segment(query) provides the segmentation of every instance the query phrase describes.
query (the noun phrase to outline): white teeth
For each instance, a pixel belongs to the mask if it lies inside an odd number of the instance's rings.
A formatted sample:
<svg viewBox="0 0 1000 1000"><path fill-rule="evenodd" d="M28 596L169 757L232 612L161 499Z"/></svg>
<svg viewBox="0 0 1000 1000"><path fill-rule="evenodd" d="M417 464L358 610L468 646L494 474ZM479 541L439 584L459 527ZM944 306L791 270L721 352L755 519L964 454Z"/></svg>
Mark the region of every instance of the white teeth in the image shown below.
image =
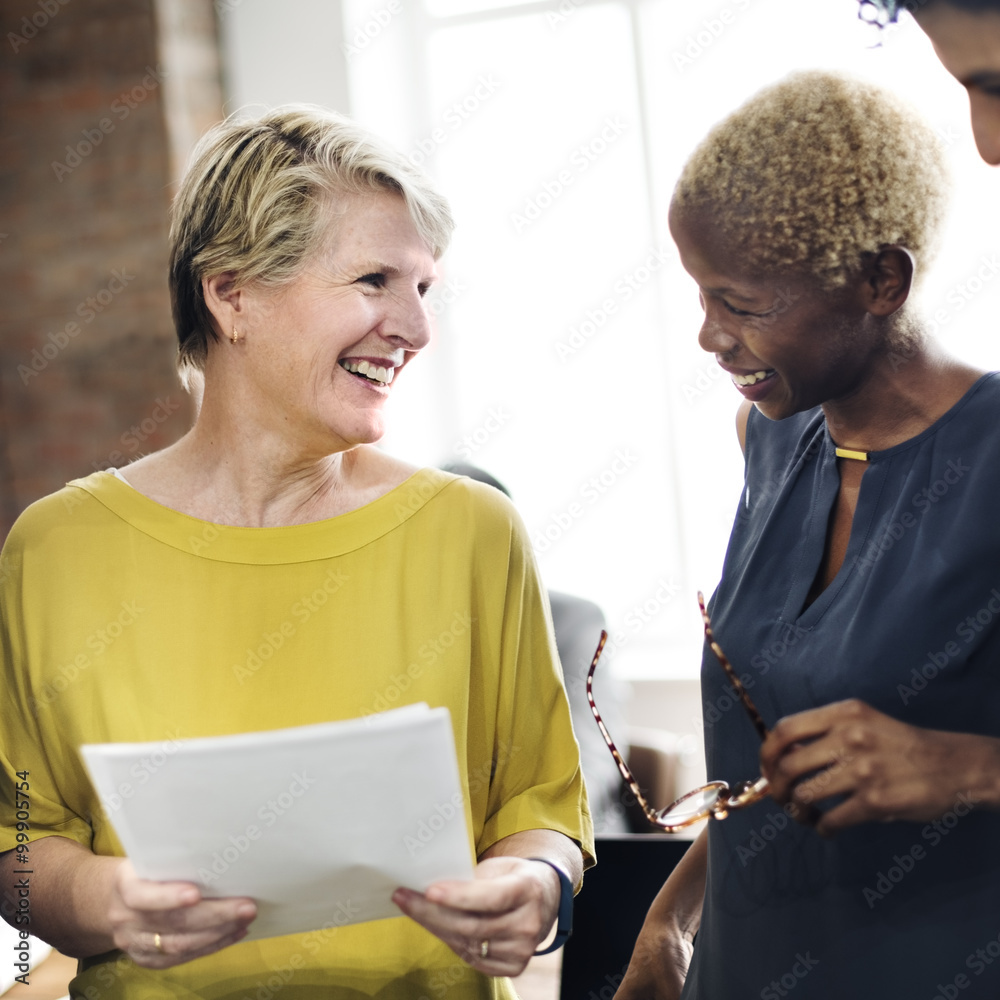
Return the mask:
<svg viewBox="0 0 1000 1000"><path fill-rule="evenodd" d="M746 375L731 374L732 380L736 385L743 386L748 386L752 385L768 376L773 370L762 370L752 374Z"/></svg>
<svg viewBox="0 0 1000 1000"><path fill-rule="evenodd" d="M340 362L341 366L350 372L365 376L371 380L377 381L383 384L388 384L392 382L394 377L394 367L377 366L365 360L359 362L347 361Z"/></svg>

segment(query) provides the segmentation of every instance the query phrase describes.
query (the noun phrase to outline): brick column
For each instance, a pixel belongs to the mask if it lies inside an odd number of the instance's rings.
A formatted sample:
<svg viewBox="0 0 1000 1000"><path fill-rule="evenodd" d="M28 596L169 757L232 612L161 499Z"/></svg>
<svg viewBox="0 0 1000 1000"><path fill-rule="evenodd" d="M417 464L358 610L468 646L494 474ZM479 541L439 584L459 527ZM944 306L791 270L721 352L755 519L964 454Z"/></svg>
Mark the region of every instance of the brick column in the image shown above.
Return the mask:
<svg viewBox="0 0 1000 1000"><path fill-rule="evenodd" d="M7 305L0 315L0 538L25 505L74 478L111 465L122 465L177 438L190 424L191 406L174 373L174 339L166 284L168 211L173 181L193 137L222 113L212 5L198 0L138 0L6 0L0 7L0 115L5 127L0 149L0 275Z"/></svg>

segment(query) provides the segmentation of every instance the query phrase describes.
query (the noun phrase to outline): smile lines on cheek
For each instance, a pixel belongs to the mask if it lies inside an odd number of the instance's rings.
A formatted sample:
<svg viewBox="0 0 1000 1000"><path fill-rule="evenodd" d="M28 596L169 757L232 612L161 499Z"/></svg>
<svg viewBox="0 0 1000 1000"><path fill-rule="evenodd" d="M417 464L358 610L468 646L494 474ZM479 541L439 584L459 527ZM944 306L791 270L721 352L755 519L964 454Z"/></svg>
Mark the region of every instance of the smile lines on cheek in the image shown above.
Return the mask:
<svg viewBox="0 0 1000 1000"><path fill-rule="evenodd" d="M380 384L387 385L393 381L395 368L374 365L365 360L359 362L347 361L338 362L344 369L353 374L361 376L369 380Z"/></svg>

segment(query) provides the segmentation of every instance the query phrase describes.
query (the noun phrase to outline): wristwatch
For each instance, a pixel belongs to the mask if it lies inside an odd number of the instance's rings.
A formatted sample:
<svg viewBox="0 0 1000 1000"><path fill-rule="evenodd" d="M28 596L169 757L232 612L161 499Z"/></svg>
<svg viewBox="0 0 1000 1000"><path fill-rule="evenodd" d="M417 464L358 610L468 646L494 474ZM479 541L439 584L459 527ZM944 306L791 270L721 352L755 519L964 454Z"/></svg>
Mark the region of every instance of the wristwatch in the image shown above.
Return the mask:
<svg viewBox="0 0 1000 1000"><path fill-rule="evenodd" d="M557 863L545 858L536 857L527 859L543 862L551 866L558 876L560 883L560 900L556 924L556 935L553 941L546 948L535 951L534 955L543 955L554 951L563 946L572 933L573 901L574 895L573 886L567 873Z"/></svg>

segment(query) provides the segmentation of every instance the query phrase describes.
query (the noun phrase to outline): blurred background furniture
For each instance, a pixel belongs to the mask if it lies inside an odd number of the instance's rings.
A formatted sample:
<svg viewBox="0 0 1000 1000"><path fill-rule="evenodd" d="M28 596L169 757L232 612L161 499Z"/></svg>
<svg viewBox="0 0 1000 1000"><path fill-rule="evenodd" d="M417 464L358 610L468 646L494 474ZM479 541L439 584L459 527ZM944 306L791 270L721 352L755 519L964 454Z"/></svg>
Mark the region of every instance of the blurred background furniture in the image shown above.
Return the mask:
<svg viewBox="0 0 1000 1000"><path fill-rule="evenodd" d="M651 902L690 844L690 840L671 835L620 834L597 838L598 866L586 874L585 889L575 899L573 933L563 950L559 999L564 1000L611 1000L624 975L637 937Z"/></svg>

